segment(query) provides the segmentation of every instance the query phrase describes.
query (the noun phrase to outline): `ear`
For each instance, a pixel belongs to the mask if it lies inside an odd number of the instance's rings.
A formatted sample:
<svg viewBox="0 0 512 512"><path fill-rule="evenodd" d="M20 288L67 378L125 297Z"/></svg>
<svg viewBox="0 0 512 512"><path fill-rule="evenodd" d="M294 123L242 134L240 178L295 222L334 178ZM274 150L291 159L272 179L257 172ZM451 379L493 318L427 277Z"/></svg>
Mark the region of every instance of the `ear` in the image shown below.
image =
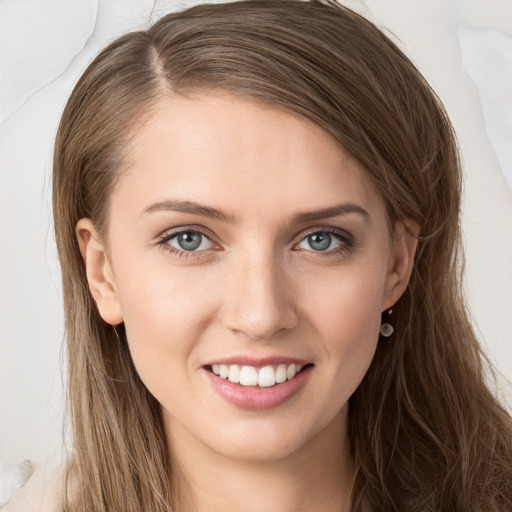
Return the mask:
<svg viewBox="0 0 512 512"><path fill-rule="evenodd" d="M403 222L398 222L395 226L393 240L393 246L387 274L383 302L383 310L391 308L399 299L406 289L412 272L420 227L415 221L410 220Z"/></svg>
<svg viewBox="0 0 512 512"><path fill-rule="evenodd" d="M78 241L81 254L84 261L88 283L92 295L96 303L100 314L104 321L112 325L116 325L122 322L123 318L118 296L115 280L110 261L105 248L101 241L93 222L89 219L83 218L76 224L76 234Z"/></svg>

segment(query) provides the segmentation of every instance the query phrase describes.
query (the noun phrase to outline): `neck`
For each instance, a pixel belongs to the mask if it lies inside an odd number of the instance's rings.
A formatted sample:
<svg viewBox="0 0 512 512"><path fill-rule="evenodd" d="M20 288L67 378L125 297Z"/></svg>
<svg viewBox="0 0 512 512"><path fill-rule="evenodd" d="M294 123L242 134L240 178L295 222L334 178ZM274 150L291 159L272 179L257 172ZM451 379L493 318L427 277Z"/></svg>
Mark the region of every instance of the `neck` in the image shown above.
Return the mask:
<svg viewBox="0 0 512 512"><path fill-rule="evenodd" d="M213 512L238 512L242 510L249 512L298 512L314 510L320 512L349 512L354 469L354 465L350 452L347 430L346 411L296 452L276 460L252 461L229 458L211 450L187 432L179 431L179 425L173 424L173 433L169 442L173 463L172 487L175 497L175 509L181 512L198 512L206 510Z"/></svg>

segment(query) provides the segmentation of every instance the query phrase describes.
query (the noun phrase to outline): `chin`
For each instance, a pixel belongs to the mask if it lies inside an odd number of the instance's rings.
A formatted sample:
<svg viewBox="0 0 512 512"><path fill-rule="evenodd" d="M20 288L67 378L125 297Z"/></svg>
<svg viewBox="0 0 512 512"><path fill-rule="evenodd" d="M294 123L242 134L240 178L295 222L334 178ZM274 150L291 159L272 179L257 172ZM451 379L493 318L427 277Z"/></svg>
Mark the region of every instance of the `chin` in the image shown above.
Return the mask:
<svg viewBox="0 0 512 512"><path fill-rule="evenodd" d="M332 418L323 417L317 421L311 421L312 417L306 418L296 414L288 417L278 422L269 419L256 421L252 419L222 428L222 434L216 436L210 447L220 455L234 460L252 462L272 462L284 460L292 455L296 455L309 444L323 444L329 439L328 443L332 442L333 437L340 435L340 422L344 422L345 414L337 414ZM342 408L340 413L346 409Z"/></svg>
<svg viewBox="0 0 512 512"><path fill-rule="evenodd" d="M260 439L234 440L218 443L213 447L218 454L224 457L242 462L258 462L260 463L273 462L285 459L300 450L304 443L299 440L291 439L287 436L284 436L279 439Z"/></svg>

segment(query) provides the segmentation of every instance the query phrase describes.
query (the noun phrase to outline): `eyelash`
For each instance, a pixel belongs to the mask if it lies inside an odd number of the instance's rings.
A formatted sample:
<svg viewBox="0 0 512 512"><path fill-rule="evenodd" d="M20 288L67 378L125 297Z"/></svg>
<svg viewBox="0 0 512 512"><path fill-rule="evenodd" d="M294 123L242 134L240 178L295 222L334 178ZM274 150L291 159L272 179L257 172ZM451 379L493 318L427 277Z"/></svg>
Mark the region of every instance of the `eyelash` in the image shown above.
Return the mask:
<svg viewBox="0 0 512 512"><path fill-rule="evenodd" d="M330 227L318 226L302 234L299 242L294 245L294 251L295 250L301 250L295 248L301 243L309 237L316 234L324 233L335 238L341 243L340 247L331 250L321 251L313 251L315 250L307 251L315 254L319 254L325 257L328 256L334 256L343 253L350 253L354 248L356 244L354 237L348 232Z"/></svg>
<svg viewBox="0 0 512 512"><path fill-rule="evenodd" d="M169 241L183 233L198 233L214 243L211 234L198 227L183 228L180 228L173 231L164 233L159 239L157 243L161 249L169 253L184 259L191 257L204 257L204 251L182 251L168 244Z"/></svg>
<svg viewBox="0 0 512 512"><path fill-rule="evenodd" d="M334 250L318 251L307 251L316 254L320 254L324 256L335 255L341 253L347 253L351 252L356 244L353 236L349 233L343 230L320 226L303 233L299 241L294 245L292 250L298 251L297 246L309 237L315 234L325 233L337 239L342 245ZM157 244L163 250L180 258L186 259L190 257L198 258L199 257L205 257L206 250L198 251L182 251L168 244L169 241L183 233L198 233L206 238L213 243L212 237L209 233L202 229L197 227L192 228L185 227L163 234L158 240Z"/></svg>

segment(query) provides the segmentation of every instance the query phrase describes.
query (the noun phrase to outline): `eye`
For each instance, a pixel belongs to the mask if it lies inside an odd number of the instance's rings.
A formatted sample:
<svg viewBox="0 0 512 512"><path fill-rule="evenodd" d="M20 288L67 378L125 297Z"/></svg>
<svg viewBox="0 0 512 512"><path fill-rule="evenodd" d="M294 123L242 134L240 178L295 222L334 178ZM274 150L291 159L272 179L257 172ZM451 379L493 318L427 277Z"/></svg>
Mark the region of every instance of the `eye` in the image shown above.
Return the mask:
<svg viewBox="0 0 512 512"><path fill-rule="evenodd" d="M317 252L332 252L338 249L346 248L352 245L350 237L334 231L318 231L311 233L302 239L296 247L300 249Z"/></svg>
<svg viewBox="0 0 512 512"><path fill-rule="evenodd" d="M183 231L179 231L163 237L160 241L160 245L166 245L180 252L198 252L213 248L214 246L213 242L204 234L195 230L185 230Z"/></svg>

